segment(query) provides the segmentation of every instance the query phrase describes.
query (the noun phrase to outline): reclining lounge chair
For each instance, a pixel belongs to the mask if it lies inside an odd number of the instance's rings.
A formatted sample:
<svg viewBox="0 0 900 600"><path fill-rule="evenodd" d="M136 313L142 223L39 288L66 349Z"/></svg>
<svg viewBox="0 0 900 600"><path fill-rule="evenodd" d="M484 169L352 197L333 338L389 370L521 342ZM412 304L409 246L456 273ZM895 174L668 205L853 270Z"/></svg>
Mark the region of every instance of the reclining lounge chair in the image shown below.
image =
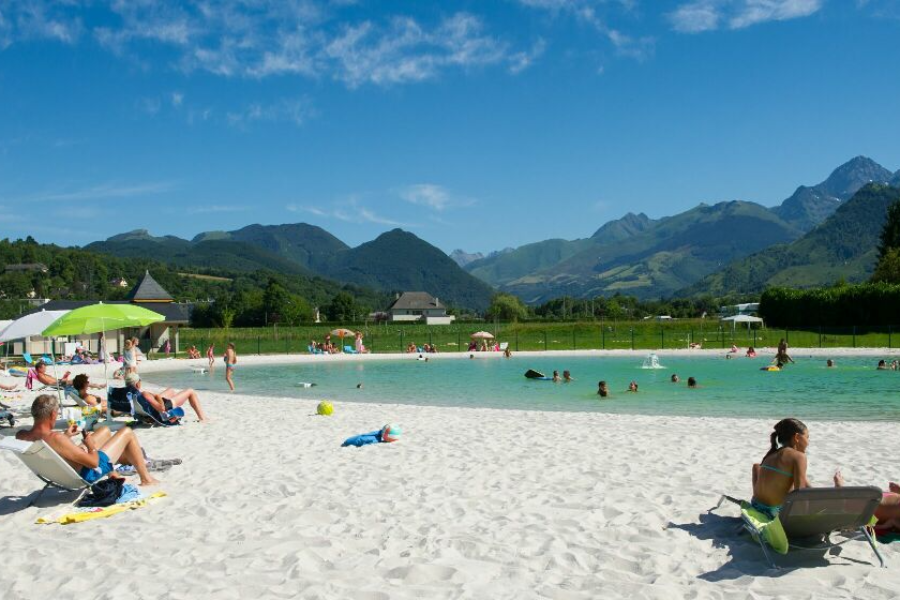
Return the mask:
<svg viewBox="0 0 900 600"><path fill-rule="evenodd" d="M18 440L12 437L0 438L0 450L9 450L16 454L23 463L40 479L46 484L37 496L29 505L34 504L50 486L64 490L81 492L73 503L77 502L81 497L93 484L84 480L72 466L63 459L48 445L41 441L34 442Z"/></svg>
<svg viewBox="0 0 900 600"><path fill-rule="evenodd" d="M759 543L767 560L774 568L778 568L768 549L784 554L791 548L803 550L834 548L854 539L865 539L877 557L881 567L885 567L885 562L877 546L871 529L874 513L882 498L882 490L873 486L832 488L828 487L799 489L788 494L777 519L771 519L751 507L749 503L729 496L722 496L716 508L726 500L741 506L743 526ZM831 542L830 535L835 532L847 533L847 539L837 543Z"/></svg>

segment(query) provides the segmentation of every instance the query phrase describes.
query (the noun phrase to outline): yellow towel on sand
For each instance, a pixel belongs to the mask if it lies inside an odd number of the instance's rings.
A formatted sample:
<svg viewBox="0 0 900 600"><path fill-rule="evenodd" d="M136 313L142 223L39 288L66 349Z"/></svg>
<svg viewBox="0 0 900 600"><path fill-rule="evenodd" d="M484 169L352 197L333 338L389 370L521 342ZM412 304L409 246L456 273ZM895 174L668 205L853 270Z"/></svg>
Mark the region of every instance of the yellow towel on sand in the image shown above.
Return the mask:
<svg viewBox="0 0 900 600"><path fill-rule="evenodd" d="M138 509L147 505L150 500L161 498L167 495L165 492L157 492L143 499L120 504L116 504L106 507L87 508L79 512L72 512L63 514L44 517L40 517L36 520L36 524L68 524L77 523L100 518L106 518L125 511Z"/></svg>

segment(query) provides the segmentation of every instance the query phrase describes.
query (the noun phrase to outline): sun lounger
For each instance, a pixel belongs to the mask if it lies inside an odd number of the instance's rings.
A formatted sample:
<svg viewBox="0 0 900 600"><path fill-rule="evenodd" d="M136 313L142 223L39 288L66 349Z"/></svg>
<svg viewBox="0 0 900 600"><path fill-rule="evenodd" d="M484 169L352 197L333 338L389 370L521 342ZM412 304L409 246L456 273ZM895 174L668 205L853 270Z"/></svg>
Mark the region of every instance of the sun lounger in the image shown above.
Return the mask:
<svg viewBox="0 0 900 600"><path fill-rule="evenodd" d="M352 354L356 354L358 353L353 347L349 345L345 345L344 348L344 353Z"/></svg>
<svg viewBox="0 0 900 600"><path fill-rule="evenodd" d="M34 365L35 362L29 352L23 352L22 355L23 360L25 361L27 365Z"/></svg>
<svg viewBox="0 0 900 600"><path fill-rule="evenodd" d="M43 391L47 390L60 391L65 391L69 389L64 385L46 385L41 383L38 378L36 370L34 368L30 368L27 373L25 385L28 390L33 391ZM35 381L40 387L35 388Z"/></svg>
<svg viewBox="0 0 900 600"><path fill-rule="evenodd" d="M743 526L759 543L767 560L773 567L778 568L767 549L772 549L784 554L790 549L826 549L839 546L850 540L863 539L867 541L877 557L881 567L885 567L885 562L875 543L871 529L874 513L882 498L881 490L873 486L866 487L808 488L794 491L787 495L778 518L773 520L752 508L749 503L727 496L722 496L717 507L727 500L737 504L741 507ZM849 534L845 540L834 544L829 535L835 532Z"/></svg>
<svg viewBox="0 0 900 600"><path fill-rule="evenodd" d="M151 422L151 424L166 427L180 425L180 419L184 417L184 410L179 407L173 408L172 410L161 413L154 408L140 393L130 395L133 416L138 419ZM174 422L170 419L177 419Z"/></svg>
<svg viewBox="0 0 900 600"><path fill-rule="evenodd" d="M39 494L31 503L35 503L49 486L69 491L81 491L79 495L73 503L78 501L83 493L89 489L93 484L85 481L71 465L64 460L48 445L41 441L34 442L18 440L11 437L0 438L0 450L12 451L34 474L46 484Z"/></svg>

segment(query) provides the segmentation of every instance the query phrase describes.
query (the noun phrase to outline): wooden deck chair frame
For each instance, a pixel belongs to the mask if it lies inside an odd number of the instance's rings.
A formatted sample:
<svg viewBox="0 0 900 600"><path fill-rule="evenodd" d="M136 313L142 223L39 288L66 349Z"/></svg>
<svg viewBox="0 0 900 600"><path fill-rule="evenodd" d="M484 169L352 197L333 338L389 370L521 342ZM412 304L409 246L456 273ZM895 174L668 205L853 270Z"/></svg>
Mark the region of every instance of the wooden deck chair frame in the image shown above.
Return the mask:
<svg viewBox="0 0 900 600"><path fill-rule="evenodd" d="M807 488L793 491L786 496L779 518L787 536L792 550L818 550L836 548L850 541L865 539L876 556L881 568L886 568L886 563L877 546L870 524L882 497L881 489L873 486L847 487L837 488ZM767 561L775 570L780 568L773 559L763 535L742 512L742 526L759 544ZM853 512L828 513L826 504L830 502L851 502L861 509ZM726 500L740 506L745 502L731 496L722 495L715 509L719 508ZM839 542L832 542L830 535L837 531L854 534ZM808 511L818 503L820 507L816 513ZM802 542L814 538L816 543L809 545Z"/></svg>

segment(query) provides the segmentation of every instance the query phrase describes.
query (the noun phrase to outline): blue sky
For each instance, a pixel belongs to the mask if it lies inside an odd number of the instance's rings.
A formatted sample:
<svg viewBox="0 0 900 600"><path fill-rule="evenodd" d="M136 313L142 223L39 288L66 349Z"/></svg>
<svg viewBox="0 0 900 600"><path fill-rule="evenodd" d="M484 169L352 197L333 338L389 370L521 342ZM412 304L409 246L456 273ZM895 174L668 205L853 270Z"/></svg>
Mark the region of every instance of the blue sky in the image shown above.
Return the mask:
<svg viewBox="0 0 900 600"><path fill-rule="evenodd" d="M900 0L508 0L435 3L381 0L210 0L180 3L145 0L0 0L0 235L76 246L135 228L188 237L205 230L302 221L322 226L353 246L395 227L407 229L445 250L487 251L554 237L579 238L630 210L660 217L706 202L741 199L774 205L800 185L817 183L848 158L864 153L892 170L900 169L900 76Z"/></svg>

